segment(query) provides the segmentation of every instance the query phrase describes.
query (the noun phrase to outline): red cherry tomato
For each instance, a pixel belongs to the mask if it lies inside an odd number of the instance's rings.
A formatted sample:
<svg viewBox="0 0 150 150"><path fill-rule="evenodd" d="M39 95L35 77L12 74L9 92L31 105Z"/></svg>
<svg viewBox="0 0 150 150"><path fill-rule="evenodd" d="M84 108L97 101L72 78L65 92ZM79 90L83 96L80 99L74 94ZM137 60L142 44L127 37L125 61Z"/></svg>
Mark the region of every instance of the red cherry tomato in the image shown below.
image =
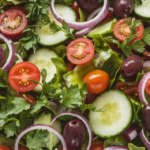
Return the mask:
<svg viewBox="0 0 150 150"><path fill-rule="evenodd" d="M145 91L150 97L150 79L148 79L148 80L145 87Z"/></svg>
<svg viewBox="0 0 150 150"><path fill-rule="evenodd" d="M100 142L92 144L91 148L89 149L92 150L103 150L105 148L103 146L104 142Z"/></svg>
<svg viewBox="0 0 150 150"><path fill-rule="evenodd" d="M5 145L0 145L0 150L13 150L11 148Z"/></svg>
<svg viewBox="0 0 150 150"><path fill-rule="evenodd" d="M110 11L101 22L104 21L108 20L109 19L114 18L114 16L112 12Z"/></svg>
<svg viewBox="0 0 150 150"><path fill-rule="evenodd" d="M78 38L69 43L69 45L67 47L67 57L70 62L76 65L83 65L87 63L93 58L94 54L95 53L93 44L89 39L85 38Z"/></svg>
<svg viewBox="0 0 150 150"><path fill-rule="evenodd" d="M40 80L40 72L38 68L34 64L27 62L22 62L17 64L12 67L9 73L9 82L12 87L16 90L22 92L23 92L29 91L33 89L38 85L36 84L29 80L29 79L36 80L38 83Z"/></svg>
<svg viewBox="0 0 150 150"><path fill-rule="evenodd" d="M0 20L0 31L4 34L9 36L13 36L18 35L26 28L28 21L26 17L26 15L23 11L16 9L10 9L6 11L2 14L1 13Z"/></svg>
<svg viewBox="0 0 150 150"><path fill-rule="evenodd" d="M34 96L28 93L23 93L19 92L18 97L19 97L23 98L26 102L32 105L32 104L36 104L38 102L36 101Z"/></svg>
<svg viewBox="0 0 150 150"><path fill-rule="evenodd" d="M30 150L28 148L21 146L19 146L19 150Z"/></svg>
<svg viewBox="0 0 150 150"><path fill-rule="evenodd" d="M131 33L129 26L125 23L125 19L129 20L127 19L129 18L124 18L119 20L115 23L115 24L113 28L113 32L116 38L122 42L128 37L130 36L130 31ZM140 39L138 40L142 39L144 30L144 27L142 23L140 26L136 27L137 32L136 33L137 37L133 39L131 43L134 42L134 41Z"/></svg>
<svg viewBox="0 0 150 150"><path fill-rule="evenodd" d="M76 13L78 18L80 18L79 9L79 7L76 1L70 6L74 9L74 10Z"/></svg>
<svg viewBox="0 0 150 150"><path fill-rule="evenodd" d="M68 71L72 71L75 67L77 65L75 65L71 63L66 63L67 69Z"/></svg>
<svg viewBox="0 0 150 150"><path fill-rule="evenodd" d="M109 75L104 71L100 70L95 70L89 73L84 77L83 82L87 82L88 86L87 91L91 93L98 94L103 92L108 88L110 81Z"/></svg>

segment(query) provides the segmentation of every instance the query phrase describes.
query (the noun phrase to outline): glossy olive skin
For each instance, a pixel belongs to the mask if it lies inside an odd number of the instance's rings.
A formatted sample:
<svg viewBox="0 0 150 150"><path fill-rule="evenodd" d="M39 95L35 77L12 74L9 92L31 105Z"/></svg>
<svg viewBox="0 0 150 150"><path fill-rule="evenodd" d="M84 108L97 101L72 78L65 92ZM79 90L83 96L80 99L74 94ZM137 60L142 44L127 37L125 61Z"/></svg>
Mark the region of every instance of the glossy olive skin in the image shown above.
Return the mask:
<svg viewBox="0 0 150 150"><path fill-rule="evenodd" d="M6 63L5 62L6 59L4 50L1 48L0 49L0 67L4 67L2 66Z"/></svg>
<svg viewBox="0 0 150 150"><path fill-rule="evenodd" d="M84 125L82 122L83 121L77 120L79 119L76 119L69 121L66 125L64 129L63 136L67 144L70 148L75 149L80 148L83 144L85 140L86 134L85 126Z"/></svg>
<svg viewBox="0 0 150 150"><path fill-rule="evenodd" d="M95 11L95 9L98 5L98 0L76 0L78 4L79 7L83 10L87 12L92 12L94 9Z"/></svg>
<svg viewBox="0 0 150 150"><path fill-rule="evenodd" d="M142 58L136 55L131 55L133 56L128 57L125 59L124 60L121 66L120 72L122 76L124 79L135 80L138 73L141 72L142 72L143 66L143 62Z"/></svg>
<svg viewBox="0 0 150 150"><path fill-rule="evenodd" d="M142 113L142 120L145 128L150 132L150 104L146 105L148 106L144 106Z"/></svg>
<svg viewBox="0 0 150 150"><path fill-rule="evenodd" d="M87 93L85 100L84 98L84 103L87 104L89 104L93 102L95 98L96 94L95 94L88 92L88 95Z"/></svg>
<svg viewBox="0 0 150 150"><path fill-rule="evenodd" d="M113 9L116 16L120 18L129 17L132 13L134 9L134 4L133 0L114 0L113 5Z"/></svg>

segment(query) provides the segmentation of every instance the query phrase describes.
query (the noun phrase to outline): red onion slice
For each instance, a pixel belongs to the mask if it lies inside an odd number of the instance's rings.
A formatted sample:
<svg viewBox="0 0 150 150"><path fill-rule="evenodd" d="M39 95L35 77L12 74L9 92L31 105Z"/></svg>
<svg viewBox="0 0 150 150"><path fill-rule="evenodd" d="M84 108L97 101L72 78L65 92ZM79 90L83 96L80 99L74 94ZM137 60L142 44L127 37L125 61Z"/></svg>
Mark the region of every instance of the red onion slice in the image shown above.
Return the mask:
<svg viewBox="0 0 150 150"><path fill-rule="evenodd" d="M150 67L150 61L144 61L143 64L143 69L146 73L147 69Z"/></svg>
<svg viewBox="0 0 150 150"><path fill-rule="evenodd" d="M146 137L144 133L145 128L143 127L140 133L140 137L145 146L150 150L150 144Z"/></svg>
<svg viewBox="0 0 150 150"><path fill-rule="evenodd" d="M21 62L23 62L23 60L19 54L17 53L15 53L15 57L16 55L20 61Z"/></svg>
<svg viewBox="0 0 150 150"><path fill-rule="evenodd" d="M7 70L8 71L11 67L13 64L15 60L15 48L13 42L10 40L11 39L6 36L0 33L0 40L1 40L7 44L9 51L9 55L6 62L2 68L3 70Z"/></svg>
<svg viewBox="0 0 150 150"><path fill-rule="evenodd" d="M122 136L126 139L128 143L131 143L132 140L137 137L140 132L139 131L136 125L137 124L132 124L126 131L122 133Z"/></svg>
<svg viewBox="0 0 150 150"><path fill-rule="evenodd" d="M112 147L107 147L104 149L102 150L129 150L127 147L123 146L110 146Z"/></svg>
<svg viewBox="0 0 150 150"><path fill-rule="evenodd" d="M88 146L86 150L90 150L91 144L92 146L93 136L93 132L91 127L89 123L86 118L78 114L69 112L63 112L65 113L61 113L56 116L53 118L51 123L53 123L58 117L68 115L76 117L82 121L85 125L88 131L89 137L89 141Z"/></svg>
<svg viewBox="0 0 150 150"><path fill-rule="evenodd" d="M109 5L109 1L108 0L104 0L104 4L101 11L99 13L96 17L89 21L85 22L70 22L65 20L67 24L68 24L70 28L80 30L78 29L83 29L95 26L95 25L101 21L106 15L108 12ZM54 4L55 0L51 0L50 7L52 13L55 19L61 23L62 23L63 18L59 15L57 13L55 9Z"/></svg>
<svg viewBox="0 0 150 150"><path fill-rule="evenodd" d="M97 8L95 11L94 11L88 16L87 21L88 21L92 19L93 19L93 17L99 13L102 9L102 7ZM109 11L112 11L113 13L113 8L111 7L109 7Z"/></svg>
<svg viewBox="0 0 150 150"><path fill-rule="evenodd" d="M145 97L145 93L144 95L145 91L145 86L147 82L150 77L150 72L149 72L145 74L141 80L139 84L139 96L142 103L146 106L148 103Z"/></svg>
<svg viewBox="0 0 150 150"><path fill-rule="evenodd" d="M56 130L52 127L47 125L39 124L35 124L37 125L32 125L28 127L25 129L20 133L19 134L16 138L14 146L14 150L18 150L18 145L21 138L23 136L27 133L33 130L41 129L44 130L48 130L48 131L53 133L57 135L62 143L63 149L63 150L67 150L67 146L65 141L62 135Z"/></svg>

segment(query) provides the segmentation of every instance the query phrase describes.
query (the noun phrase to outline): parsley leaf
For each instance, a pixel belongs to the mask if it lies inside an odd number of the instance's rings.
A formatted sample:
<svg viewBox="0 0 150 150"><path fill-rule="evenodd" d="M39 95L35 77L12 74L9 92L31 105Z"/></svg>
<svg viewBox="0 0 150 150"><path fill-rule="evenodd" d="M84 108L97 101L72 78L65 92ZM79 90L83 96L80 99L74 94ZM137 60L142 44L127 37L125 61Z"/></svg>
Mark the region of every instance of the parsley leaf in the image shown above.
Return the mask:
<svg viewBox="0 0 150 150"><path fill-rule="evenodd" d="M62 31L66 33L65 35L73 39L75 38L73 34L71 33L70 28L66 22L65 21L64 19L62 22L62 27L58 26L56 23L55 21L54 23L54 21L50 23L49 27L51 35L52 34L54 34L60 31Z"/></svg>
<svg viewBox="0 0 150 150"><path fill-rule="evenodd" d="M144 50L144 46L145 46L144 42L137 40L131 43L131 42L136 36L136 32L137 32L135 28L141 25L143 23L139 20L134 19L136 18L129 18L129 20L125 19L126 24L130 27L130 32L131 30L130 35L131 36L127 38L122 42L121 46L120 44L119 46L127 57L130 57L128 56L132 55L132 50L134 50L142 53Z"/></svg>
<svg viewBox="0 0 150 150"><path fill-rule="evenodd" d="M50 141L49 140L48 136L49 134L50 133L46 130L33 131L35 130L31 131L27 134L27 138L26 143L27 141L27 147L31 150L44 150L41 148L46 146L46 142Z"/></svg>
<svg viewBox="0 0 150 150"><path fill-rule="evenodd" d="M50 22L48 14L49 14L49 9L50 1L48 0L29 0L29 2L25 4L25 11L26 9L29 13L27 16L28 20L31 21L35 21L39 19L40 16L41 20L45 20L44 21L49 23Z"/></svg>
<svg viewBox="0 0 150 150"><path fill-rule="evenodd" d="M140 5L142 5L142 0L134 0L134 3L139 6Z"/></svg>
<svg viewBox="0 0 150 150"><path fill-rule="evenodd" d="M145 29L144 32L143 39L146 43L146 44L150 45L150 39L149 41L150 37L150 27L149 27Z"/></svg>

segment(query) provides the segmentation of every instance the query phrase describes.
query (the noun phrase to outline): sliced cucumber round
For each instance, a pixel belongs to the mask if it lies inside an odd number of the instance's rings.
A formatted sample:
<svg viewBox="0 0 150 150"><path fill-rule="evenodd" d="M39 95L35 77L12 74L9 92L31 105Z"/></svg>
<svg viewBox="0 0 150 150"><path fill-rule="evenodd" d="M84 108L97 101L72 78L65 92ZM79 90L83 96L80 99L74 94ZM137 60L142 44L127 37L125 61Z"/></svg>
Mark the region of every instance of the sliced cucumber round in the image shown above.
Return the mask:
<svg viewBox="0 0 150 150"><path fill-rule="evenodd" d="M52 63L51 58L57 58L58 56L55 52L47 48L40 48L39 50L29 56L28 61L29 62L30 62L36 65L39 69L40 70L42 70L44 67L47 71L47 73L46 82L52 81L51 80L54 76L56 73L56 68L54 64ZM34 89L34 91L38 91L37 92L42 90L42 86L41 85L37 85ZM40 80L40 83L42 83L42 77Z"/></svg>
<svg viewBox="0 0 150 150"><path fill-rule="evenodd" d="M65 35L66 33L62 31L58 31L57 33L53 34L50 33L49 24L42 27L43 28L37 27L35 27L35 32L39 35L40 41L38 42L42 45L49 46L56 46L60 44L61 44L69 39L69 37ZM77 17L75 11L69 6L62 4L55 4L55 8L57 13L63 18L68 21L75 22L77 21ZM58 24L56 25L62 26L62 24L57 21L53 16L50 10L49 12L49 17L51 21L54 21ZM40 24L41 22L42 21L37 21L36 24ZM71 32L75 31L73 30L75 29L71 29Z"/></svg>
<svg viewBox="0 0 150 150"><path fill-rule="evenodd" d="M138 5L140 6L136 5L134 7L134 12L139 16L143 18L150 18L149 7L150 9L150 0L142 0L142 5Z"/></svg>
<svg viewBox="0 0 150 150"><path fill-rule="evenodd" d="M89 116L89 121L94 132L94 133L102 138L108 138L119 134L126 130L130 125L132 121L133 115L133 110L132 105L130 100L123 92L116 90L111 90L105 92L99 96L98 96L94 102L94 108L95 106L97 110L100 109L104 109L104 112L96 112L90 111Z"/></svg>

